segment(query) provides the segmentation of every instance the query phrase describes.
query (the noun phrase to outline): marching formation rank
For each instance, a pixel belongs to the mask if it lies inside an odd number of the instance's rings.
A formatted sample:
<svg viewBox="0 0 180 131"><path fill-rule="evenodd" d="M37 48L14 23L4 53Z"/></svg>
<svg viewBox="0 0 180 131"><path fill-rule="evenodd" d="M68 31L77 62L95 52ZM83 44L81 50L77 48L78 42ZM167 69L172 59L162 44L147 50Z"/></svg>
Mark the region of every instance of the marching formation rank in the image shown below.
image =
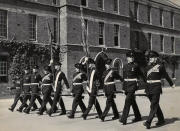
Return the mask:
<svg viewBox="0 0 180 131"><path fill-rule="evenodd" d="M73 96L72 108L71 112L66 116L72 120L75 116L77 107L79 106L82 112L82 117L85 121L94 105L98 115L97 119L98 117L102 122L104 121L111 107L112 107L113 115L112 120L118 119L124 125L126 125L130 110L130 107L132 107L135 118L131 121L134 122L141 121L142 117L137 104L136 99L138 95L134 93L139 89L139 85L140 81L143 81L145 85L145 90L146 94L140 94L149 98L151 104L150 108L150 112L147 120L142 124L148 129L150 129L153 118L157 115L158 121L155 125L163 125L165 122L164 116L160 107L159 103L162 92L161 80L164 78L169 82L170 86L175 87L175 86L171 79L166 71L165 66L157 60L160 58L158 53L154 51L150 51L148 55L148 61L147 65L143 65L144 69L140 69L140 66L136 60L135 51L132 50L126 53L127 62L124 66L123 71L123 75L121 76L118 70L113 67L112 61L103 51L99 53L95 58L95 60L89 57L83 57L79 63L74 64L75 70L73 75L72 86L71 89L66 77L64 72L61 69L61 62L55 62L51 60L49 65L44 67L43 71L44 75L42 78L38 70L38 66L33 66L33 72L31 75L29 67L25 68L23 77L21 80L18 76L13 82L14 86L9 88L12 90L15 89L15 94L14 101L9 110L13 112L18 102L21 101L22 105L16 110L20 112L24 111L28 115L30 111L34 111L38 108L35 102L38 100L40 107L38 113L41 116L46 111L49 116L50 116L58 110L57 103L60 105L61 109L60 115L64 115L67 113L64 102L62 96ZM126 96L121 118L120 116L114 99L116 98L116 93L122 93ZM100 95L106 96L106 105L104 111L102 112L100 104L96 96L102 96ZM87 108L83 101L84 96L83 95L84 92L88 92L89 98ZM123 86L123 91L117 91L116 88L118 82L121 82ZM63 95L64 85L66 86L68 92L71 90L72 95ZM99 89L103 87L104 94L99 95ZM49 110L47 110L47 102L51 106Z"/></svg>

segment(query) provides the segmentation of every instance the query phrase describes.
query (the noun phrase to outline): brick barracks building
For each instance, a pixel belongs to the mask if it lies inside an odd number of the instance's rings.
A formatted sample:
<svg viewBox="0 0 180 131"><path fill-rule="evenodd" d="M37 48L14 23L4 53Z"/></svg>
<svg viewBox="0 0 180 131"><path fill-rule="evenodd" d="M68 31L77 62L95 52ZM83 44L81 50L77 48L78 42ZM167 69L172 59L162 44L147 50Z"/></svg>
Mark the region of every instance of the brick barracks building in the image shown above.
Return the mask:
<svg viewBox="0 0 180 131"><path fill-rule="evenodd" d="M107 48L106 52L109 57L114 59L120 57L122 64L125 62L125 54L127 50L136 48L142 50L152 49L166 55L180 56L180 8L175 4L169 1L161 0L0 0L0 39L23 41L30 41L36 44L48 44L49 38L48 34L47 21L50 23L51 29L54 35L54 41L58 44L65 45L67 48L67 53L64 53L63 70L67 75L70 81L72 78L72 74L74 71L74 63L77 63L85 54L81 45L81 35L82 31L81 22L80 6L83 6L83 11L88 37L88 43L90 46L90 53L93 58L95 57L97 53L101 51L103 46ZM8 52L4 51L0 47L0 94L4 94L4 87L9 83L8 76ZM169 75L175 79L176 85L180 85L180 80L178 76L180 73L179 65L168 68ZM36 63L36 61L32 59L32 63Z"/></svg>

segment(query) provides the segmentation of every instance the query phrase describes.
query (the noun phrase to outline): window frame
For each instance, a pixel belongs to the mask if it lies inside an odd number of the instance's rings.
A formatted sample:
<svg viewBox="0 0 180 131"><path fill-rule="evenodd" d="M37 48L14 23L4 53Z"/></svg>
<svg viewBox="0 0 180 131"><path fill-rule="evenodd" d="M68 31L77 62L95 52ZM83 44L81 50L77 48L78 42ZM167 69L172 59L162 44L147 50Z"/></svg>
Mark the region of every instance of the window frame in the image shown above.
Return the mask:
<svg viewBox="0 0 180 131"><path fill-rule="evenodd" d="M98 45L102 46L105 45L105 23L101 21L97 24L99 24L99 28L98 39L99 39L98 42L99 40ZM100 31L100 24L104 25L103 26L102 30L103 29L104 30ZM103 41L103 43L101 45L100 42L100 37ZM102 33L103 34L100 33L101 31ZM100 36L101 34L102 36L103 37Z"/></svg>
<svg viewBox="0 0 180 131"><path fill-rule="evenodd" d="M2 34L2 37L0 32L0 38L7 39L8 39L8 11L6 10L0 9L0 11L4 12L6 17L6 20L4 24L7 24L5 25L6 29L6 32L5 33L3 32L5 35L4 37Z"/></svg>
<svg viewBox="0 0 180 131"><path fill-rule="evenodd" d="M88 0L85 0L86 1L86 5L83 5L82 2L83 0L81 0L81 6L88 7Z"/></svg>
<svg viewBox="0 0 180 131"><path fill-rule="evenodd" d="M117 2L117 10L115 10L115 0L114 1L113 6L113 12L117 13L118 15L119 13L119 0L116 0Z"/></svg>
<svg viewBox="0 0 180 131"><path fill-rule="evenodd" d="M115 47L120 47L120 26L118 24L114 24L114 45ZM117 37L118 41L117 45L115 44L115 37ZM116 27L118 27L116 28ZM117 30L116 30L117 29ZM117 31L118 30L118 31Z"/></svg>
<svg viewBox="0 0 180 131"><path fill-rule="evenodd" d="M0 61L0 83L7 83L8 81L8 62L6 57L6 60L4 60ZM1 74L1 70L2 68L6 70L2 70L6 72ZM2 77L6 79L6 80L1 82L1 79ZM1 64L4 63L5 61L5 66L2 66L1 68Z"/></svg>
<svg viewBox="0 0 180 131"><path fill-rule="evenodd" d="M160 46L161 52L165 53L164 52L164 35L162 33L160 36Z"/></svg>
<svg viewBox="0 0 180 131"><path fill-rule="evenodd" d="M33 14L29 14L29 40L31 41L35 41L36 43L37 39L37 15ZM32 27L31 18L34 17L35 19L35 25L36 26ZM35 36L32 37L36 37L35 38L31 38L32 36L30 36L34 33L30 32L34 29L32 28L35 28ZM31 26L31 27L30 28L30 26ZM32 34L31 35L31 33L32 33Z"/></svg>
<svg viewBox="0 0 180 131"><path fill-rule="evenodd" d="M99 0L97 1L98 3L98 9L100 9L104 10L104 0L101 0L102 4L102 7L99 6Z"/></svg>

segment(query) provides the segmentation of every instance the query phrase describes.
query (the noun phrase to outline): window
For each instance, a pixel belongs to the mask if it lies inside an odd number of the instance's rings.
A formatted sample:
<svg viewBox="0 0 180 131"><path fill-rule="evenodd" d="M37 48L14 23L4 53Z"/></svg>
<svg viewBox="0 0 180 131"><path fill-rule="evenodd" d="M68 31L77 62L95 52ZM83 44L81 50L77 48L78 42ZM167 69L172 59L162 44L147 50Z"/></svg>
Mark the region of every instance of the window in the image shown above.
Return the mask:
<svg viewBox="0 0 180 131"><path fill-rule="evenodd" d="M53 43L54 41L56 44L57 40L57 18L55 18L53 19L54 27L53 39Z"/></svg>
<svg viewBox="0 0 180 131"><path fill-rule="evenodd" d="M139 7L138 2L135 2L134 7L134 19L137 20L138 20L138 9Z"/></svg>
<svg viewBox="0 0 180 131"><path fill-rule="evenodd" d="M83 6L87 6L87 0L81 0L81 5Z"/></svg>
<svg viewBox="0 0 180 131"><path fill-rule="evenodd" d="M53 0L53 4L57 5L55 4L57 4L57 0Z"/></svg>
<svg viewBox="0 0 180 131"><path fill-rule="evenodd" d="M84 19L85 26L86 32L87 36L88 34L88 20L86 19Z"/></svg>
<svg viewBox="0 0 180 131"><path fill-rule="evenodd" d="M0 62L0 83L8 82L8 69L7 60L3 59L1 59Z"/></svg>
<svg viewBox="0 0 180 131"><path fill-rule="evenodd" d="M147 13L148 19L148 23L151 23L151 6L148 6L148 13L147 11L148 15Z"/></svg>
<svg viewBox="0 0 180 131"><path fill-rule="evenodd" d="M174 28L174 12L171 12L171 28Z"/></svg>
<svg viewBox="0 0 180 131"><path fill-rule="evenodd" d="M139 32L137 31L135 31L135 36L134 41L135 39L134 43L135 41L135 48L139 49L140 48L139 41Z"/></svg>
<svg viewBox="0 0 180 131"><path fill-rule="evenodd" d="M3 10L0 10L0 37L5 38L7 38L7 11Z"/></svg>
<svg viewBox="0 0 180 131"><path fill-rule="evenodd" d="M36 41L36 34L37 36L36 32L37 34L36 25L36 15L29 15L29 30L30 40L32 41Z"/></svg>
<svg viewBox="0 0 180 131"><path fill-rule="evenodd" d="M98 7L102 9L104 8L104 0L98 0Z"/></svg>
<svg viewBox="0 0 180 131"><path fill-rule="evenodd" d="M119 0L114 0L114 12L118 12L119 8L118 9L119 5L118 2L119 4Z"/></svg>
<svg viewBox="0 0 180 131"><path fill-rule="evenodd" d="M115 46L119 46L119 25L114 25L114 44Z"/></svg>
<svg viewBox="0 0 180 131"><path fill-rule="evenodd" d="M160 25L163 26L163 11L164 10L160 9Z"/></svg>
<svg viewBox="0 0 180 131"><path fill-rule="evenodd" d="M161 52L164 52L164 36L162 35L160 35L160 46Z"/></svg>
<svg viewBox="0 0 180 131"><path fill-rule="evenodd" d="M104 43L104 23L103 22L99 22L99 45L103 45Z"/></svg>
<svg viewBox="0 0 180 131"><path fill-rule="evenodd" d="M151 50L152 48L151 42L152 38L152 34L150 33L148 33L148 49Z"/></svg>
<svg viewBox="0 0 180 131"><path fill-rule="evenodd" d="M175 41L174 37L171 37L171 49L172 53L175 53Z"/></svg>

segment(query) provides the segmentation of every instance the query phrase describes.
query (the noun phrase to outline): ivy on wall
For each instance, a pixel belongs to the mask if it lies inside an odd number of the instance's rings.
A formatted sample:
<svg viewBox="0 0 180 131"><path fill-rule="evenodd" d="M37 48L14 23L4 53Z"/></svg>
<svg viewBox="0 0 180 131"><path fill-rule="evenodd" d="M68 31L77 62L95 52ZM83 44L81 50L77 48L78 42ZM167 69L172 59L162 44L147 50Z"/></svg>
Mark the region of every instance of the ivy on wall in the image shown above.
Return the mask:
<svg viewBox="0 0 180 131"><path fill-rule="evenodd" d="M15 79L16 76L22 77L24 68L27 66L30 66L30 58L32 58L40 60L40 63L44 63L50 60L51 54L51 49L50 45L40 44L35 44L31 42L20 42L16 41L0 40L0 48L8 52L9 54L9 59L8 57L9 65L9 72L8 70L9 75L12 80ZM60 46L56 45L53 45L53 59L56 60L61 60L58 58L62 55L59 54L65 53L65 51L63 52L60 51Z"/></svg>

